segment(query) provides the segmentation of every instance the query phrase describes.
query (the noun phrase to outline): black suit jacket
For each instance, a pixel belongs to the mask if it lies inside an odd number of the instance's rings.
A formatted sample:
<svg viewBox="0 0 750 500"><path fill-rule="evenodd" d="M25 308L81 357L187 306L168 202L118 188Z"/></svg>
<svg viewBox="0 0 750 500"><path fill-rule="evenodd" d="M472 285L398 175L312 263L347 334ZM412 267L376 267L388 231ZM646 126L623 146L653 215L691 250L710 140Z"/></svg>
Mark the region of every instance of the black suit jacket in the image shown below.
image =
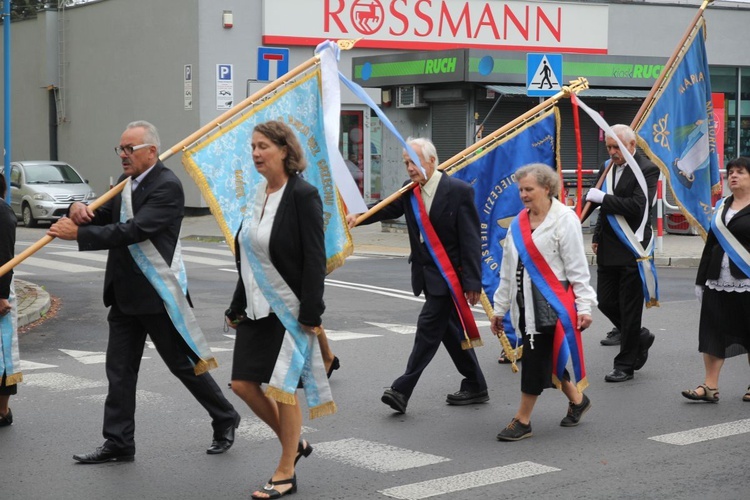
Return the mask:
<svg viewBox="0 0 750 500"><path fill-rule="evenodd" d="M326 261L322 203L317 189L302 179L293 175L288 180L272 225L269 248L272 263L300 301L300 309L298 320L301 324L309 326L320 326L325 306L323 299L326 268ZM244 313L247 301L242 274L238 237L235 237L235 256L239 277L230 307L232 311Z"/></svg>
<svg viewBox="0 0 750 500"><path fill-rule="evenodd" d="M605 215L622 215L634 232L641 223L644 209L648 206L648 216L644 232L643 244L648 242L652 234L651 217L659 173L658 167L639 151L634 156L640 167L645 178L648 190L648 198L645 197L631 169L627 166L622 173L613 194L605 195L593 237L592 242L598 244L597 255L597 264L615 266L634 265L636 261L634 254L619 240ZM603 174L606 163L600 168L599 177Z"/></svg>
<svg viewBox="0 0 750 500"><path fill-rule="evenodd" d="M438 185L429 214L429 218L460 280L464 291L481 291L481 250L479 217L474 202L474 192L472 187L463 181L443 174ZM447 285L424 244L420 242L420 233L415 214L411 206L412 193L407 193L368 218L362 223L367 224L405 216L408 230L411 250L411 278L413 291L416 296L425 291L432 295L446 295L450 293Z"/></svg>
<svg viewBox="0 0 750 500"><path fill-rule="evenodd" d="M720 276L722 258L723 260L724 252L712 228L708 234L699 265L695 284L703 286L708 279L716 279ZM750 206L744 208L734 215L728 224L726 224L727 229L734 235L744 248L750 251ZM744 279L749 278L729 259L730 272L733 277L740 279ZM733 200L733 196L731 196L725 201L722 214L723 219Z"/></svg>
<svg viewBox="0 0 750 500"><path fill-rule="evenodd" d="M156 314L164 311L163 301L136 264L128 249L128 245L150 240L165 260L170 266L179 237L181 222L184 215L184 195L181 183L173 172L158 162L132 193L134 217L126 222L120 223L121 194L119 194L95 211L95 216L91 224L79 227L77 240L80 250L109 250L104 283L104 302L107 307L116 304L124 314ZM127 177L122 174L118 183Z"/></svg>

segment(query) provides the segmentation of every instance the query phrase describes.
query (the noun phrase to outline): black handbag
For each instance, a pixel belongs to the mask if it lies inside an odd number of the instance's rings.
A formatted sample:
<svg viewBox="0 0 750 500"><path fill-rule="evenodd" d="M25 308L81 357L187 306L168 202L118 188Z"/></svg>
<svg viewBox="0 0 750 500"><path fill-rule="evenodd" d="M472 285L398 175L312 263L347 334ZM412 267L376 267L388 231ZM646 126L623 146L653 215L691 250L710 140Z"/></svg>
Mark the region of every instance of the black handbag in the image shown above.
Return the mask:
<svg viewBox="0 0 750 500"><path fill-rule="evenodd" d="M557 312L548 302L533 282L531 282L532 294L532 299L536 329L538 333L546 334L550 334L554 333L557 324L558 318ZM566 291L569 285L568 281L560 280Z"/></svg>

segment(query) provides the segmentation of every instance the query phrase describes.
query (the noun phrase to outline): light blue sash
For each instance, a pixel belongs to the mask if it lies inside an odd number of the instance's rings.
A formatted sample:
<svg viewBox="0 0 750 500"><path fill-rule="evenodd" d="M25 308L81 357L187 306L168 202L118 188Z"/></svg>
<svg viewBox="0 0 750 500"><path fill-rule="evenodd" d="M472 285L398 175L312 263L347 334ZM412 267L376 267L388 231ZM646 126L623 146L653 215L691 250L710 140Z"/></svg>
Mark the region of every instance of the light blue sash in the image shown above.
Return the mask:
<svg viewBox="0 0 750 500"><path fill-rule="evenodd" d="M172 261L171 268L167 266L165 261L151 241L148 240L128 246L132 257L145 276L164 302L165 308L176 329L194 354L190 361L194 364L194 370L197 376L219 365L214 358L201 329L186 298L187 290L187 281L185 269L181 254L181 246L178 239ZM132 202L132 189L131 180L129 177L127 183L122 192L122 200L120 214L120 221L124 223L134 217Z"/></svg>
<svg viewBox="0 0 750 500"><path fill-rule="evenodd" d="M645 303L646 307L659 306L659 299L658 282L654 258L654 236L652 232L649 242L645 248L638 239L623 216L608 214L607 219L621 243L635 256L641 278ZM610 194L614 192L614 177L615 169L611 168L602 186L603 191Z"/></svg>
<svg viewBox="0 0 750 500"><path fill-rule="evenodd" d="M17 327L17 308L14 283L12 278L10 286L9 302L11 307L11 311L0 318L0 379L5 372L6 378L6 385L14 385L22 381L22 374L20 371L20 359L18 346Z"/></svg>
<svg viewBox="0 0 750 500"><path fill-rule="evenodd" d="M296 297L271 262L262 262L257 258L250 235L257 228L259 221L254 220L254 214L252 209L242 225L239 235L240 248L249 263L253 276L271 309L275 313L286 329L281 348L270 381L266 390L266 395L283 404L296 404L295 393L301 378L311 419L335 413L336 406L333 400L317 338L304 332L297 318L299 313L299 300L289 298L287 303L283 297ZM255 194L251 199L255 200L253 206L262 206L265 196L266 184L265 180L257 184ZM286 293L280 294L271 283L286 288Z"/></svg>
<svg viewBox="0 0 750 500"><path fill-rule="evenodd" d="M750 254L729 230L724 223L722 216L726 197L717 203L711 225L719 243L732 262L748 277L750 277Z"/></svg>

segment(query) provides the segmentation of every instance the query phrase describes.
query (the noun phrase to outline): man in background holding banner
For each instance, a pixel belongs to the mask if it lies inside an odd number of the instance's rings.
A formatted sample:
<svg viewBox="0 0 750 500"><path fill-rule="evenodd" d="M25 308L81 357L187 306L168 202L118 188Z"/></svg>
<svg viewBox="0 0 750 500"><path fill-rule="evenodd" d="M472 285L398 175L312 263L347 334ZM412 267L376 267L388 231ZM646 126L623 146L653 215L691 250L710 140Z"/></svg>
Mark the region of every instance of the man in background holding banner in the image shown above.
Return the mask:
<svg viewBox="0 0 750 500"><path fill-rule="evenodd" d="M423 138L411 138L406 141L416 152L424 172L404 153L404 160L409 177L419 185L362 222L366 224L405 216L408 230L411 250L411 276L413 292L417 296L424 292L426 300L418 319L414 345L404 374L393 382L392 386L384 392L381 400L399 413L405 413L409 399L422 373L443 343L457 368L464 377L459 392L447 395L447 403L455 406L488 402L487 384L472 347L481 344L472 313L468 306L478 302L481 293L480 244L479 218L474 202L473 189L464 182L443 174L435 168L438 163L437 152L431 141ZM346 217L351 228L355 224L357 215L351 213ZM464 331L468 332L469 339L464 340Z"/></svg>
<svg viewBox="0 0 750 500"><path fill-rule="evenodd" d="M221 454L231 448L240 418L207 370L217 365L192 312L187 295L187 281L181 255L179 236L184 210L184 194L180 180L159 161L160 140L156 128L148 122L138 121L129 124L115 149L124 170L118 182L128 181L121 193L94 211L80 201L71 205L68 218L63 218L51 226L48 235L62 239L78 241L79 250L109 250L104 283L104 303L108 307L109 336L106 358L106 371L109 387L105 405L103 431L105 443L92 452L73 456L76 461L88 464L111 462L132 462L135 454L135 415L137 378L146 338L149 334L159 354L172 372L212 417L213 440L207 454Z"/></svg>
<svg viewBox="0 0 750 500"><path fill-rule="evenodd" d="M598 307L621 333L620 353L614 358L614 369L604 377L607 382L621 382L632 379L634 371L642 368L648 358L648 351L654 341L654 335L645 329L640 329L645 296L644 288L635 253L624 241L627 237L625 233L633 234L642 222L644 211L648 214L645 223L642 240L631 238L631 244L640 244L645 249L652 240L651 209L655 199L659 170L650 160L636 150L636 135L628 125L612 125L612 130L636 161L645 179L648 193L644 193L615 138L608 133L604 141L610 158L600 170L600 178L610 161L612 167L607 171L603 191L596 188L589 189L586 200L602 206L592 240L592 249L597 257L597 291Z"/></svg>

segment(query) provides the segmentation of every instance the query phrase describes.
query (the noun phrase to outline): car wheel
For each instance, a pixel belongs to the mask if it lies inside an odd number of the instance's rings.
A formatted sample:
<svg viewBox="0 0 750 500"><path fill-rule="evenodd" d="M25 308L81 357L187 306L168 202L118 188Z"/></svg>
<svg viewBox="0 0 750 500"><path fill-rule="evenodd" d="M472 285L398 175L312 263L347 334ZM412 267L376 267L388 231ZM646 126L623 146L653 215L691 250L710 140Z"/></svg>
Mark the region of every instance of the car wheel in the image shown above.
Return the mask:
<svg viewBox="0 0 750 500"><path fill-rule="evenodd" d="M24 203L22 210L22 218L25 226L30 228L37 227L37 220L33 216L30 206L28 204Z"/></svg>

